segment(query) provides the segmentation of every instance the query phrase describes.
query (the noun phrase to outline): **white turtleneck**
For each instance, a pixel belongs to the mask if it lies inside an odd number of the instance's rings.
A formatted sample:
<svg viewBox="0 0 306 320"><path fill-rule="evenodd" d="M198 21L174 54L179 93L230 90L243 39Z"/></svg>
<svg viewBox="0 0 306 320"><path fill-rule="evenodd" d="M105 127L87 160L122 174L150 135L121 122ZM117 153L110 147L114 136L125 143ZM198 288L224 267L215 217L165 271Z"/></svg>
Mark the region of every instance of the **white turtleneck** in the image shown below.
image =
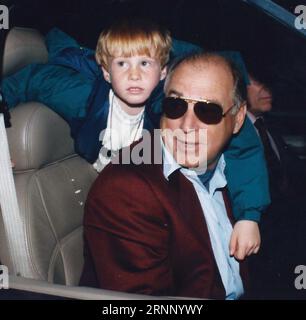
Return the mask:
<svg viewBox="0 0 306 320"><path fill-rule="evenodd" d="M103 147L109 150L115 151L119 150L124 147L128 146L135 141L141 138L142 134L144 112L144 108L136 115L131 115L125 112L121 107L117 99L112 90L110 90L109 95L109 99L110 105L108 117L107 122L107 128L100 133L100 137L102 138L102 143ZM111 158L105 156L105 150L103 153L101 148L98 158L93 165L95 169L99 172L111 161Z"/></svg>

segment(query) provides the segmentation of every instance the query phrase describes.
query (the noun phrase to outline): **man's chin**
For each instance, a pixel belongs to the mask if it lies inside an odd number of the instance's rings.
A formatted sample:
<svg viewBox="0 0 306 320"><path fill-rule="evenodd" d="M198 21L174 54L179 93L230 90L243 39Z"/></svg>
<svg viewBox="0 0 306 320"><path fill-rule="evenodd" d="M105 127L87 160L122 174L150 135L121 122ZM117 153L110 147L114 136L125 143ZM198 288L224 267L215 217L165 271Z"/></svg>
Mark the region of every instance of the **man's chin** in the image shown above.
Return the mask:
<svg viewBox="0 0 306 320"><path fill-rule="evenodd" d="M179 165L185 168L192 169L198 168L199 167L199 163L200 163L198 159L190 160L186 159L188 160L180 161L180 159L178 159L176 160Z"/></svg>
<svg viewBox="0 0 306 320"><path fill-rule="evenodd" d="M265 101L261 101L261 103L258 109L259 109L261 113L270 112L272 108L272 104L270 103L273 103L269 100Z"/></svg>

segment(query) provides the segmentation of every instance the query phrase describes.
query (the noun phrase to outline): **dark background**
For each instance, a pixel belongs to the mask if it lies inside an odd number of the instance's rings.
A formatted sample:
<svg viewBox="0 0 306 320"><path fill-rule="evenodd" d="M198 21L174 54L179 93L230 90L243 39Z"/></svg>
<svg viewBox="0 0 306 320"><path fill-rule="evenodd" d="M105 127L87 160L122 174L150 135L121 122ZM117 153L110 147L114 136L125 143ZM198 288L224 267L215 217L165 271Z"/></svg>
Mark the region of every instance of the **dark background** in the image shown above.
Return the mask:
<svg viewBox="0 0 306 320"><path fill-rule="evenodd" d="M149 17L166 26L175 38L195 43L206 49L217 50L236 50L240 51L249 69L271 88L274 98L273 112L271 114L271 120L277 120L278 128L288 141L294 145L301 156L306 158L306 38L296 31L289 29L257 9L237 0L106 0L64 0L58 1L30 0L18 1L10 0L7 4L14 4L10 16L10 27L19 26L34 27L45 33L56 26L75 38L84 46L94 48L99 34L102 29L120 16L140 16ZM306 0L276 0L275 2L281 5L294 14L295 5L306 4Z"/></svg>

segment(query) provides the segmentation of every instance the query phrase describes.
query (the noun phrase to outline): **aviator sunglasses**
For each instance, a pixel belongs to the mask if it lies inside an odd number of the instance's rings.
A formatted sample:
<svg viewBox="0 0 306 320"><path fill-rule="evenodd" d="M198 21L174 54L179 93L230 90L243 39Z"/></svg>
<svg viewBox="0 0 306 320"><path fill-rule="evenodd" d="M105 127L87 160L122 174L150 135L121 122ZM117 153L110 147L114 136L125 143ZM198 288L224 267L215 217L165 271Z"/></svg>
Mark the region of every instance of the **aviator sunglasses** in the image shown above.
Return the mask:
<svg viewBox="0 0 306 320"><path fill-rule="evenodd" d="M186 97L181 96L179 97L168 97L164 98L162 105L163 111L167 118L173 119L177 119L183 116L186 112L188 108L188 103L194 103L194 112L200 121L206 124L217 124L221 122L222 118L226 116L226 115L235 105L235 104L226 111L224 113L222 108L219 104L206 100L196 100Z"/></svg>

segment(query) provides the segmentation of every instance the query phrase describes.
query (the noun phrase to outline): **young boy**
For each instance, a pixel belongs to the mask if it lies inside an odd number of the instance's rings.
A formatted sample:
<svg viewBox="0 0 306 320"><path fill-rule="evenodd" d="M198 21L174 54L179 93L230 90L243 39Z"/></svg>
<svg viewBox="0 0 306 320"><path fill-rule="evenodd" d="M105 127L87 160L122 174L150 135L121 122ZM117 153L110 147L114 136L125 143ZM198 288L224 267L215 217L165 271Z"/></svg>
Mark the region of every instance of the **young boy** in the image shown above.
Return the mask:
<svg viewBox="0 0 306 320"><path fill-rule="evenodd" d="M104 166L110 162L112 152L129 145L141 137L143 128L156 127L145 110L145 106L152 92L159 83L166 75L166 65L169 59L169 55L171 46L171 38L169 32L160 27L148 22L136 23L125 21L101 33L98 42L95 55L97 63L101 66L104 79L109 83L111 87L108 94L109 110L107 121L107 129L100 136L103 146L100 151L98 159L94 164L95 169L100 172Z"/></svg>

